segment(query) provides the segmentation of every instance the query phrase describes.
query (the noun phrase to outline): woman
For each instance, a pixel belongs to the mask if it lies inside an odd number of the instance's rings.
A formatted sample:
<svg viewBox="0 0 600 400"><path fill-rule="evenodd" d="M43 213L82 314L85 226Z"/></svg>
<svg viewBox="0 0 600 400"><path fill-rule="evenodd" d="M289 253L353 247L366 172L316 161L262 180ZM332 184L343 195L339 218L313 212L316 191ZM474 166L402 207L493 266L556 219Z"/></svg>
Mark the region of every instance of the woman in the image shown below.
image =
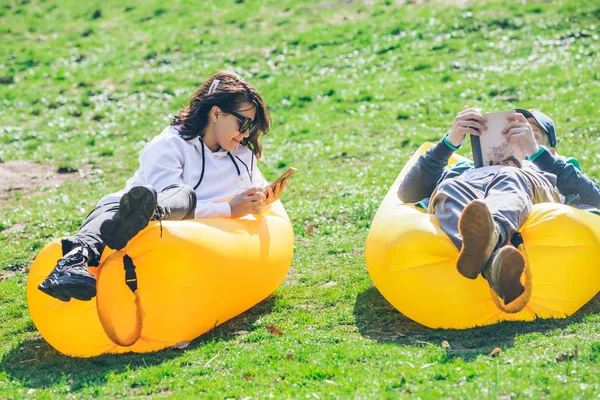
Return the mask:
<svg viewBox="0 0 600 400"><path fill-rule="evenodd" d="M101 255L106 245L116 250L121 249L152 220L176 220L212 217L240 217L251 213L256 215L278 198L286 183L280 184L265 194L262 187L254 187L240 193L240 178L262 177L254 161L262 156L260 137L270 131L271 120L262 98L252 86L234 73L220 72L215 74L199 87L186 107L182 108L163 132L151 140L139 154L140 167L122 190L104 197L84 221L78 233L62 241L63 256L49 275L38 287L41 291L64 302L72 299L89 300L96 295L96 279L88 270L88 266L98 266Z"/></svg>

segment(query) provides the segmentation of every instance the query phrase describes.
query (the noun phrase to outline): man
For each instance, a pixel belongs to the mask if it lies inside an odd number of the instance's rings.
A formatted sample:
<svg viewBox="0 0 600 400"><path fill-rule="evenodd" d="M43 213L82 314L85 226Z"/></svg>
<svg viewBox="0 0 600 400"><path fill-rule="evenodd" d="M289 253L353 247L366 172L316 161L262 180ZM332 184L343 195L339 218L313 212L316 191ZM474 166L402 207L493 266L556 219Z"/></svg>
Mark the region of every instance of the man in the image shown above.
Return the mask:
<svg viewBox="0 0 600 400"><path fill-rule="evenodd" d="M548 202L563 203L594 212L600 207L600 187L580 171L578 161L557 156L555 151L556 133L552 120L540 111L519 109L508 117L509 123L502 132L508 143L518 145L527 158L522 167L499 165L477 168L471 163L460 163L450 168L446 168L450 156L459 149L467 134L479 136L487 130L486 119L478 110L466 106L457 116L449 133L417 161L400 185L398 195L403 202L415 202L436 216L442 228L460 251L457 266L459 273L470 279L475 279L481 273L505 304L509 304L525 291L520 279L525 265L523 255L515 248L508 245L512 237L521 227L528 218L533 204Z"/></svg>

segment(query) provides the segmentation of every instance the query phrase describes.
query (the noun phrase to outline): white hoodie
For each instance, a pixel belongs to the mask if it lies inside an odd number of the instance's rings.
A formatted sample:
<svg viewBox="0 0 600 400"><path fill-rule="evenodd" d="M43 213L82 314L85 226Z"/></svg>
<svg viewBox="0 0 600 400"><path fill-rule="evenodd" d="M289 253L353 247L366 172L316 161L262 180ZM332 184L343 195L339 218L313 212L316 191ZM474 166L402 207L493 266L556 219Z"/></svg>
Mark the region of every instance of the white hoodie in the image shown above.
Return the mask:
<svg viewBox="0 0 600 400"><path fill-rule="evenodd" d="M198 137L188 141L183 139L175 126L168 126L162 133L151 140L140 153L139 158L140 167L126 183L126 187L119 192L107 195L98 202L97 207L112 202L118 202L124 193L134 186L151 185L159 192L173 184L185 184L195 188L197 199L195 218L220 217L230 217L231 211L228 203L233 197L241 192L243 188L236 164L242 174L248 174L253 168L255 176L264 179L258 169L252 151L241 145L230 152L235 160L235 165L225 150L214 152L204 145L205 167L201 184L196 188L202 173L203 146Z"/></svg>

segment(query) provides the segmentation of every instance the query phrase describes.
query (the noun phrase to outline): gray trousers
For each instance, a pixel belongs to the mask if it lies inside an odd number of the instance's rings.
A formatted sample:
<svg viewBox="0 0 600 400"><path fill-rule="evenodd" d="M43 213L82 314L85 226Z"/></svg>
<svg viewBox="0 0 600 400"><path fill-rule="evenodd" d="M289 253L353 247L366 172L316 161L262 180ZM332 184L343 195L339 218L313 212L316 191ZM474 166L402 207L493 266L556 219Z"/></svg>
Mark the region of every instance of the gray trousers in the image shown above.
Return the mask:
<svg viewBox="0 0 600 400"><path fill-rule="evenodd" d="M462 212L466 205L476 199L483 200L487 205L495 222L500 230L498 248L508 244L513 234L519 230L528 218L533 204L548 202L557 203L564 203L564 198L556 187L556 179L554 175L527 168L504 167L494 174L480 178L470 179L470 170L458 177L445 180L438 185L431 197L429 208L429 213L436 216L443 231L447 234L458 249L462 248L463 241L458 229L458 223Z"/></svg>
<svg viewBox="0 0 600 400"><path fill-rule="evenodd" d="M62 251L64 255L70 251L73 247L80 246L86 246L91 256L89 263L90 266L98 266L102 252L106 246L100 236L100 227L104 221L110 219L115 215L119 208L119 202L114 202L99 206L92 211L85 219L79 231L74 235L62 240ZM190 186L182 184L175 184L167 187L157 195L157 210L154 219L167 220L176 220L193 219L194 217L197 199L194 191Z"/></svg>

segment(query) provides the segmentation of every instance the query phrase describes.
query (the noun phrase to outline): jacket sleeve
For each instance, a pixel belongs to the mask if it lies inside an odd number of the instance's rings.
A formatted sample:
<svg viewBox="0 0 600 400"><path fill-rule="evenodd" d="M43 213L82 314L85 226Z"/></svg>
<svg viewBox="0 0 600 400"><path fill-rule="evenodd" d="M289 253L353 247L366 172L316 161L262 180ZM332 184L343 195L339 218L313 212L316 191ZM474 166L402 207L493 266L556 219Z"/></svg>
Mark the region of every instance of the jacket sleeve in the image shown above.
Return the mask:
<svg viewBox="0 0 600 400"><path fill-rule="evenodd" d="M424 199L430 197L437 185L437 184L444 174L446 166L454 151L442 140L420 157L414 166L411 168L399 187L398 194L399 198L404 202L416 202Z"/></svg>
<svg viewBox="0 0 600 400"><path fill-rule="evenodd" d="M198 202L196 207L195 214L195 218L211 218L222 217L229 218L231 215L231 210L228 202L221 202L217 203L213 202Z"/></svg>
<svg viewBox="0 0 600 400"><path fill-rule="evenodd" d="M145 178L145 182L153 187L159 192L163 190L167 187L174 184L184 184L183 179L184 152L180 145L181 138L174 137L167 137L151 141L145 148L140 155L140 167ZM195 212L195 218L230 217L231 211L228 202L197 202Z"/></svg>
<svg viewBox="0 0 600 400"><path fill-rule="evenodd" d="M161 137L159 136L149 142L141 153L139 158L140 166L145 182L153 187L159 192L163 190L170 185L175 184L183 184L183 175L184 153L179 147L177 142L178 138L172 137Z"/></svg>
<svg viewBox="0 0 600 400"><path fill-rule="evenodd" d="M546 148L536 159L532 161L540 170L554 174L557 178L557 189L564 195L578 195L582 203L600 208L600 188L595 182L580 171L572 164L552 155Z"/></svg>

